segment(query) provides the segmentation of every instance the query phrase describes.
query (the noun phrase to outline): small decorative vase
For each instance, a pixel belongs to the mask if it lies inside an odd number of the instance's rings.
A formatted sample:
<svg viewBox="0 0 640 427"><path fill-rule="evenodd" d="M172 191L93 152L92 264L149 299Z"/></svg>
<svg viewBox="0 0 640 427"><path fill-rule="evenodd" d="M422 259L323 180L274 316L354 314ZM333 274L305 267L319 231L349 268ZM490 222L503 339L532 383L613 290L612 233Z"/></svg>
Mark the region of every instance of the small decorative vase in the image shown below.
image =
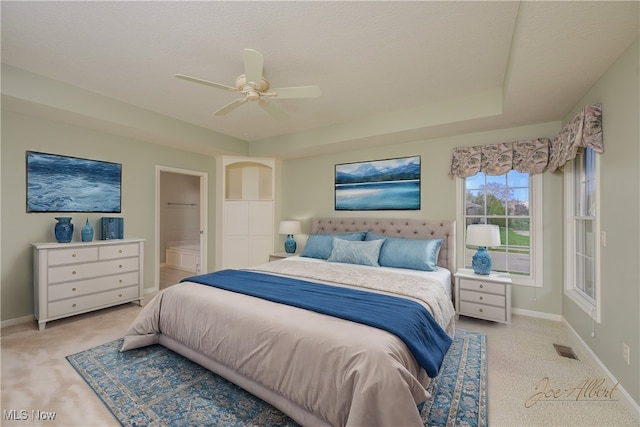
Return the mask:
<svg viewBox="0 0 640 427"><path fill-rule="evenodd" d="M472 266L475 274L484 275L489 275L491 271L492 265L492 260L485 246L479 246L477 252L472 258Z"/></svg>
<svg viewBox="0 0 640 427"><path fill-rule="evenodd" d="M55 235L57 242L62 243L67 243L71 241L73 236L74 226L71 222L72 218L70 217L56 217L57 222L54 229Z"/></svg>
<svg viewBox="0 0 640 427"><path fill-rule="evenodd" d="M284 244L285 248L285 252L290 254L295 253L295 252L297 245L293 237L293 235L289 234L286 239Z"/></svg>
<svg viewBox="0 0 640 427"><path fill-rule="evenodd" d="M81 231L81 237L83 242L89 242L93 240L94 232L94 231L89 222L88 218L87 218L86 222Z"/></svg>

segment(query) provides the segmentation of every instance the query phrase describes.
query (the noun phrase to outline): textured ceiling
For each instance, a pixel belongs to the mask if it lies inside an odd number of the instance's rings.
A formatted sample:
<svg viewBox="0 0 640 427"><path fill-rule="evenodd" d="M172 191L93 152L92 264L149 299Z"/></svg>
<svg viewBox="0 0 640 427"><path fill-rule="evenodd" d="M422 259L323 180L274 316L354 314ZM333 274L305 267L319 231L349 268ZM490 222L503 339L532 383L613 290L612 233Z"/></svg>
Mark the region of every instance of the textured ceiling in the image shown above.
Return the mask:
<svg viewBox="0 0 640 427"><path fill-rule="evenodd" d="M365 123L393 124L393 132L411 131L416 136L432 127L446 124L451 132L461 131L454 124L473 118L475 128L516 126L561 119L638 35L638 2L321 2L147 2L22 2L2 1L2 62L98 94L247 141L271 140ZM233 93L176 79L173 74L180 73L233 86L237 76L243 73L243 48L253 48L264 54L264 74L273 87L319 85L323 95L319 98L276 101L291 117L284 121L274 120L254 103L247 103L224 117L211 114L237 97ZM488 114L432 115L424 120L409 120L404 130L399 119L420 112L455 110L488 93L498 94L498 113L493 106Z"/></svg>

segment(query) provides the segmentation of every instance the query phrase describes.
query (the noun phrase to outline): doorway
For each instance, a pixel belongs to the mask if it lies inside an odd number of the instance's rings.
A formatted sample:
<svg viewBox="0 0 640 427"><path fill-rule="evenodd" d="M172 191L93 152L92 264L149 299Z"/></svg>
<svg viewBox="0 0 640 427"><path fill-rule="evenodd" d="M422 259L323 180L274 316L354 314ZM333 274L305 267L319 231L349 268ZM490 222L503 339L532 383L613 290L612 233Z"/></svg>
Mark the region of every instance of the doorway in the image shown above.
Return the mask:
<svg viewBox="0 0 640 427"><path fill-rule="evenodd" d="M207 190L208 174L204 172L195 171L164 166L156 166L156 188L155 273L155 291L161 290L178 282L180 279L202 273L207 271L207 232L208 224L207 217L208 194Z"/></svg>

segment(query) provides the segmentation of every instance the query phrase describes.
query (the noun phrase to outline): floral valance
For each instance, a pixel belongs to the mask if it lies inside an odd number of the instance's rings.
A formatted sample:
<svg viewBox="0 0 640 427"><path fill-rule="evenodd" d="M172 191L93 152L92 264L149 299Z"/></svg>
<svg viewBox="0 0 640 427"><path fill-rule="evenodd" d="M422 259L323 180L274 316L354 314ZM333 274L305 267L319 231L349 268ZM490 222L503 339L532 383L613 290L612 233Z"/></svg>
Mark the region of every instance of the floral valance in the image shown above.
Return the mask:
<svg viewBox="0 0 640 427"><path fill-rule="evenodd" d="M548 166L550 171L554 171L562 167L567 162L575 158L579 152L580 148L590 147L595 151L599 153L604 153L602 127L602 108L600 104L589 104L583 108L577 116L566 125L554 139L551 145L551 152Z"/></svg>
<svg viewBox="0 0 640 427"><path fill-rule="evenodd" d="M532 174L542 173L547 165L549 158L550 141L548 138L511 142L470 147L454 147L450 169L450 176L456 176L462 178L470 177L481 171L488 175L502 175L513 169L520 172L526 172Z"/></svg>
<svg viewBox="0 0 640 427"><path fill-rule="evenodd" d="M469 147L456 147L453 151L449 175L464 178L472 176L479 172L494 176L504 174L511 170L533 174L542 173L547 166L552 172L561 167L567 162L575 158L581 147L590 147L595 151L600 153L604 152L602 130L602 109L600 104L589 104L582 109L578 115L565 126L552 142L547 138Z"/></svg>

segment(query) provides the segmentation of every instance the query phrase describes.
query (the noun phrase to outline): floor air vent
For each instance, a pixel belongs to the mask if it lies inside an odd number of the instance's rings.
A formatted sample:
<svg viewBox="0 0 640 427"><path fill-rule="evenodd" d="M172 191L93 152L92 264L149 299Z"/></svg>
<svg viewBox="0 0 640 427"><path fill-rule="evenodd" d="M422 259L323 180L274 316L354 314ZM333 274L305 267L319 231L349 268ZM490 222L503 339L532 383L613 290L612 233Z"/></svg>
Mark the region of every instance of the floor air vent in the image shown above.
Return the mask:
<svg viewBox="0 0 640 427"><path fill-rule="evenodd" d="M557 344L553 344L558 354L563 357L579 360L575 353L574 352L571 347L561 345Z"/></svg>

